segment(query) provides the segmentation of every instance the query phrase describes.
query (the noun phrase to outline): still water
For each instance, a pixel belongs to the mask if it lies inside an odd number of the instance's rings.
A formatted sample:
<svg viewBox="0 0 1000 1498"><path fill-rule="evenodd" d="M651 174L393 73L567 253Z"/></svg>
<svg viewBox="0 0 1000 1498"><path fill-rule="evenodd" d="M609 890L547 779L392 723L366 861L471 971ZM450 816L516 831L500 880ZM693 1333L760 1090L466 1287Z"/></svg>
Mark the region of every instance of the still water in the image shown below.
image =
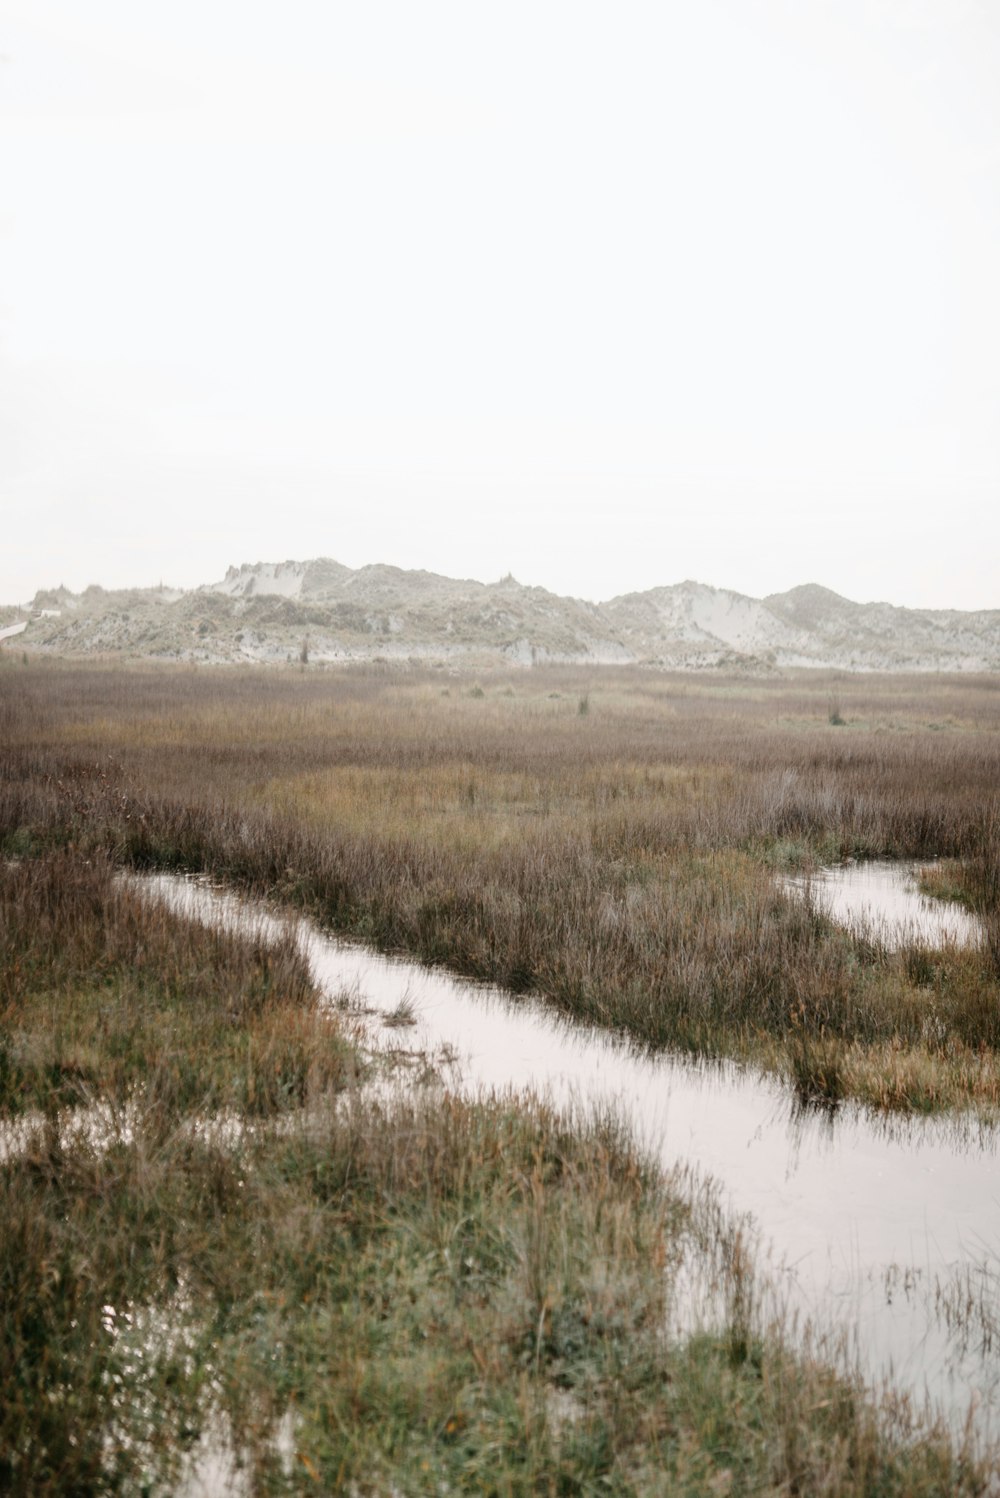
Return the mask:
<svg viewBox="0 0 1000 1498"><path fill-rule="evenodd" d="M800 897L809 898L831 918L850 929L873 934L892 949L912 940L938 947L950 944L974 944L981 930L976 917L956 903L922 895L918 885L919 865L894 861L865 861L820 869L808 875L785 879L785 888Z"/></svg>

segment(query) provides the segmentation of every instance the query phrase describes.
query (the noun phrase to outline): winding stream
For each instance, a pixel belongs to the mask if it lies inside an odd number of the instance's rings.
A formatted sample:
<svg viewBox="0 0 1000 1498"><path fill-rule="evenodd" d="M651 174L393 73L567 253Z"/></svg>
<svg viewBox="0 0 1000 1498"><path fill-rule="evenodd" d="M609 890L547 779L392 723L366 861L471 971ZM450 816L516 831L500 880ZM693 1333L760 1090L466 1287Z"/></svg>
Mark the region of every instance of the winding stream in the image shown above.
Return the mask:
<svg viewBox="0 0 1000 1498"><path fill-rule="evenodd" d="M328 998L368 1010L368 1044L429 1053L447 1070L449 1084L469 1090L533 1087L559 1104L616 1104L642 1143L655 1150L665 1167L690 1165L716 1182L734 1213L753 1215L770 1278L787 1315L834 1337L839 1334L873 1388L889 1383L921 1404L928 1398L960 1431L968 1418L984 1440L1000 1436L1000 1185L996 1135L966 1118L885 1122L846 1105L834 1115L803 1113L781 1082L736 1065L693 1065L668 1055L648 1058L603 1032L568 1024L536 1001L522 1000L324 934L303 919L296 926L318 983ZM266 934L285 925L262 907L180 876L145 877L142 884L176 910L211 924L252 926ZM402 1028L384 1023L402 1004L413 1021Z"/></svg>

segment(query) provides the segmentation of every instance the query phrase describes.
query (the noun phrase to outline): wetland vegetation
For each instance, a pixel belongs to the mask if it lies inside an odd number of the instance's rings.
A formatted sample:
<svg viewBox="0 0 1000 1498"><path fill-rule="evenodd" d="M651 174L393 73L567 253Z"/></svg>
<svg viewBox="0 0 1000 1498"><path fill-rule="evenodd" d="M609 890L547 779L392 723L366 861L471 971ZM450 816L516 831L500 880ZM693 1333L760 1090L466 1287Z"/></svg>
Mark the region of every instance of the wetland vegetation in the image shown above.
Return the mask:
<svg viewBox="0 0 1000 1498"><path fill-rule="evenodd" d="M68 844L126 865L205 871L294 904L339 931L516 991L534 990L575 1018L624 1031L644 1046L747 1059L791 1078L805 1098L854 1096L874 1106L913 1111L968 1105L991 1117L1000 1105L1000 699L995 678L714 679L637 671L523 671L472 678L419 669L190 670L7 665L0 678L5 775L0 794L0 844L8 856ZM874 928L866 940L788 896L774 872L849 858L945 859L949 883L983 920L981 946L887 950ZM830 725L828 704L835 691L843 724Z"/></svg>
<svg viewBox="0 0 1000 1498"><path fill-rule="evenodd" d="M528 1094L464 1100L433 1083L386 1089L385 1061L359 1050L344 1013L322 1005L293 946L187 922L113 876L110 864L67 850L15 862L0 872L3 931L3 1162L0 1168L0 1380L0 1489L18 1494L187 1492L203 1467L225 1472L217 1491L524 1494L693 1492L980 1493L989 1465L917 1418L905 1401L877 1405L850 1375L795 1347L754 1313L759 1284L741 1231L684 1175L663 1176L612 1115L560 1114ZM685 1337L667 1336L671 1297L687 1294L692 1273L716 1282L722 1321Z"/></svg>
<svg viewBox="0 0 1000 1498"><path fill-rule="evenodd" d="M829 679L760 683L612 672L533 672L454 679L432 671L199 671L3 663L0 667L0 836L0 1111L7 1126L0 1209L3 1339L0 1488L23 1493L173 1490L202 1442L224 1434L248 1491L563 1493L622 1492L952 1493L986 1491L989 1468L897 1402L878 1407L843 1369L836 1373L754 1317L755 1283L739 1229L680 1178L664 1178L611 1116L565 1117L531 1096L461 1100L434 1082L391 1090L345 1014L322 1005L295 943L209 930L169 913L114 874L125 867L203 871L294 905L342 931L546 999L571 1015L630 1033L641 1045L747 1058L790 1076L805 1097L852 1094L881 1107L995 1109L1000 1085L997 947L888 950L783 894L774 871L843 856L947 857L950 880L995 934L998 856L996 685L990 680L838 682L843 726L828 723ZM723 1323L685 1340L665 1336L669 1303L690 1260L712 1264L725 1308Z"/></svg>

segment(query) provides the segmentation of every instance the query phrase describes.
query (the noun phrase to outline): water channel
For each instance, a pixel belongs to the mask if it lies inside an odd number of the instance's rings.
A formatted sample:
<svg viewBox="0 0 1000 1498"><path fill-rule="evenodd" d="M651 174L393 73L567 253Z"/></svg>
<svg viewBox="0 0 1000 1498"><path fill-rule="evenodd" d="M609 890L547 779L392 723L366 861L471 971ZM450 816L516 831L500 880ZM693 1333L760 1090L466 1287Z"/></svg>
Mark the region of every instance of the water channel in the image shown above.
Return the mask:
<svg viewBox="0 0 1000 1498"><path fill-rule="evenodd" d="M445 1069L449 1084L467 1091L531 1087L559 1104L616 1105L641 1143L655 1150L665 1167L688 1166L716 1182L730 1211L753 1217L769 1279L788 1316L831 1334L841 1333L872 1387L890 1385L922 1405L927 1398L961 1431L969 1414L978 1437L1000 1437L1000 1185L996 1135L967 1118L884 1121L849 1105L827 1115L804 1112L777 1079L734 1065L693 1065L668 1055L650 1058L603 1032L568 1024L536 1001L517 998L326 935L302 919L295 924L319 985L329 998L368 1012L368 1044L429 1054ZM176 876L151 876L143 883L175 909L205 922L270 931L285 927L277 917L229 893ZM402 1006L414 1022L403 1029L385 1024Z"/></svg>
<svg viewBox="0 0 1000 1498"><path fill-rule="evenodd" d="M934 946L973 944L979 937L979 923L974 915L955 902L930 897L921 893L918 882L920 865L884 860L846 863L785 879L785 888L797 896L810 899L832 919L853 930L874 936L891 949L911 940Z"/></svg>

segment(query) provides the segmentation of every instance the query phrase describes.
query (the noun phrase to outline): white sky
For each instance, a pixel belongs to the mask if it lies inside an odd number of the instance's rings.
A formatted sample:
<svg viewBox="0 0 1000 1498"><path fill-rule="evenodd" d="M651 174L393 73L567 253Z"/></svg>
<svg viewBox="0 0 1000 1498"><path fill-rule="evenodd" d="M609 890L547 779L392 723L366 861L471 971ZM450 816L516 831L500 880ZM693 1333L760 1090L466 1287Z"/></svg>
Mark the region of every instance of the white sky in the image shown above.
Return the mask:
<svg viewBox="0 0 1000 1498"><path fill-rule="evenodd" d="M0 602L26 599L40 586L195 584L220 577L228 563L330 555L350 565L382 561L489 579L502 575L593 598L693 577L758 595L815 580L853 597L929 606L1000 607L1000 0L503 0L325 0L169 0L2 0L0 37Z"/></svg>

